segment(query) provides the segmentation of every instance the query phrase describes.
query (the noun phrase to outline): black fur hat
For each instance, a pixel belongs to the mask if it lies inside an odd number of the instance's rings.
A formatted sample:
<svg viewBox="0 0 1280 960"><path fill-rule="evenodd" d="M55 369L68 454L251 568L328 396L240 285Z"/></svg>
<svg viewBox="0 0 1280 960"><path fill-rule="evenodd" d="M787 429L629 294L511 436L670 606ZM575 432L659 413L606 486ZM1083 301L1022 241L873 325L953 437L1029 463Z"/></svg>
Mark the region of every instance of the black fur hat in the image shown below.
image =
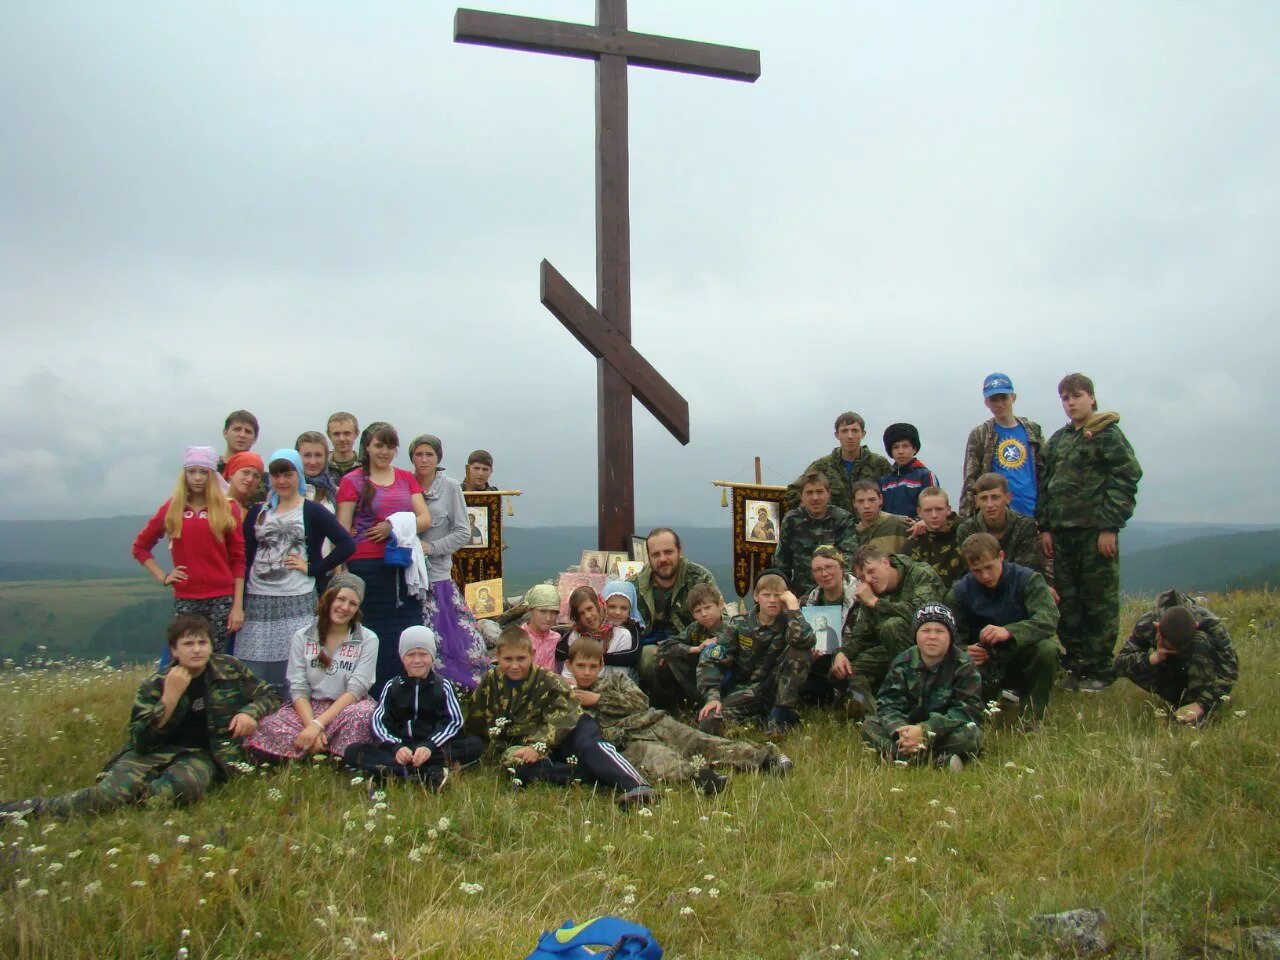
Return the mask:
<svg viewBox="0 0 1280 960"><path fill-rule="evenodd" d="M886 452L891 456L892 447L895 442L905 440L911 442L918 452L921 446L919 432L913 424L907 423L894 423L886 428L883 435L883 441Z"/></svg>

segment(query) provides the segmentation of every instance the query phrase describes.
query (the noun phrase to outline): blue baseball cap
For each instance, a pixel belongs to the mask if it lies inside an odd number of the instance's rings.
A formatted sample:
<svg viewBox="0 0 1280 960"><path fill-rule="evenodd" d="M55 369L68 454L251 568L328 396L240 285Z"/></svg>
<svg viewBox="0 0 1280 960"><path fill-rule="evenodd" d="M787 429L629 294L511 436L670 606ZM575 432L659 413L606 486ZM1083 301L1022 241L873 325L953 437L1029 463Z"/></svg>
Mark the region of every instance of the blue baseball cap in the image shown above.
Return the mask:
<svg viewBox="0 0 1280 960"><path fill-rule="evenodd" d="M1005 373L991 373L985 379L983 385L983 398L989 398L995 395L1004 394L1011 394L1015 393L1012 381Z"/></svg>

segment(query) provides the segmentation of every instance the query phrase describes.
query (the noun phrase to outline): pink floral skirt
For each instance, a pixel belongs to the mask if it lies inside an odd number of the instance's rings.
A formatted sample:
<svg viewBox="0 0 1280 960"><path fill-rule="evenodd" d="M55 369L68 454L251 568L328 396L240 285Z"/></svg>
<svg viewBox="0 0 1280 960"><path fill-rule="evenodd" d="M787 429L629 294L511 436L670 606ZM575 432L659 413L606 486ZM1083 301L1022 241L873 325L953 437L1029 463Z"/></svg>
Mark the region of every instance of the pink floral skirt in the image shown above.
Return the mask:
<svg viewBox="0 0 1280 960"><path fill-rule="evenodd" d="M292 744L298 734L302 732L304 725L292 704L288 704L266 718L261 722L257 731L244 742L246 749L280 759L299 759L305 755ZM372 698L366 697L342 709L327 725L325 735L329 743L323 752L341 758L349 746L371 742L371 717L378 704ZM325 699L310 699L312 713L317 716L331 706L334 701Z"/></svg>

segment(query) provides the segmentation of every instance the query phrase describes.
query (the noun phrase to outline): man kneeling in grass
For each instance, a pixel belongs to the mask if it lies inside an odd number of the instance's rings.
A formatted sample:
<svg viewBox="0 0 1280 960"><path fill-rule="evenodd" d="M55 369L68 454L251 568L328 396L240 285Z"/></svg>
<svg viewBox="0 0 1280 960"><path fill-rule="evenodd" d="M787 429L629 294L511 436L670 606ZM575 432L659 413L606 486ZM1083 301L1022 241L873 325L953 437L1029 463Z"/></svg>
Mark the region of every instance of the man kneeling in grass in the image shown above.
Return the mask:
<svg viewBox="0 0 1280 960"><path fill-rule="evenodd" d="M963 770L965 760L976 756L982 748L982 680L975 665L956 644L956 624L950 610L940 603L927 603L915 615L915 645L896 656L877 694L877 712L864 721L861 736L887 760L928 761L956 772Z"/></svg>
<svg viewBox="0 0 1280 960"><path fill-rule="evenodd" d="M0 804L0 814L62 816L103 813L129 803L151 800L190 802L199 799L217 782L232 775L243 758L237 741L255 732L261 719L281 706L278 695L234 657L213 653L209 620L195 613L176 616L166 631L171 660L164 670L145 680L136 694L129 725L129 743L107 766L103 778L92 787L47 798L36 797Z"/></svg>

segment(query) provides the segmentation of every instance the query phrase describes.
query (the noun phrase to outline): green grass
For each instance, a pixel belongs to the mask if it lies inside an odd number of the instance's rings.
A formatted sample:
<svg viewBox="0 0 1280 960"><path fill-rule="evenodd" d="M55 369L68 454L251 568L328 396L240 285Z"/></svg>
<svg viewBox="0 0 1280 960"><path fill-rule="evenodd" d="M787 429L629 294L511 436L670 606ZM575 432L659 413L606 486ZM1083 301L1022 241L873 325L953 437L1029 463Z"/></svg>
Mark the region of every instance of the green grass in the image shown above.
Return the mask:
<svg viewBox="0 0 1280 960"><path fill-rule="evenodd" d="M184 946L192 957L516 958L528 954L540 930L602 913L617 913L650 926L672 958L965 957L1058 955L1028 929L1033 914L1085 906L1107 910L1119 957L1209 956L1239 945L1241 927L1280 920L1280 778L1275 595L1247 594L1212 600L1238 640L1243 674L1226 721L1204 731L1170 730L1133 687L1122 684L1100 695L1055 693L1045 731L1031 738L996 731L984 758L961 775L880 765L862 748L854 729L818 714L785 742L798 767L789 780L742 775L716 800L674 788L648 817L618 814L608 799L583 789L533 789L515 796L494 771L463 773L441 797L393 784L382 802L326 764L264 770L226 785L197 807L174 810L129 810L98 819L0 828L0 957L175 957ZM117 747L133 690L143 673L85 668L0 673L7 710L0 720L0 794L11 796L85 785Z"/></svg>
<svg viewBox="0 0 1280 960"><path fill-rule="evenodd" d="M0 657L21 661L32 656L53 658L80 657L92 659L108 656L136 661L157 654L162 644L155 629L172 615L172 593L159 587L153 579L146 577L64 581L50 580L0 582Z"/></svg>

